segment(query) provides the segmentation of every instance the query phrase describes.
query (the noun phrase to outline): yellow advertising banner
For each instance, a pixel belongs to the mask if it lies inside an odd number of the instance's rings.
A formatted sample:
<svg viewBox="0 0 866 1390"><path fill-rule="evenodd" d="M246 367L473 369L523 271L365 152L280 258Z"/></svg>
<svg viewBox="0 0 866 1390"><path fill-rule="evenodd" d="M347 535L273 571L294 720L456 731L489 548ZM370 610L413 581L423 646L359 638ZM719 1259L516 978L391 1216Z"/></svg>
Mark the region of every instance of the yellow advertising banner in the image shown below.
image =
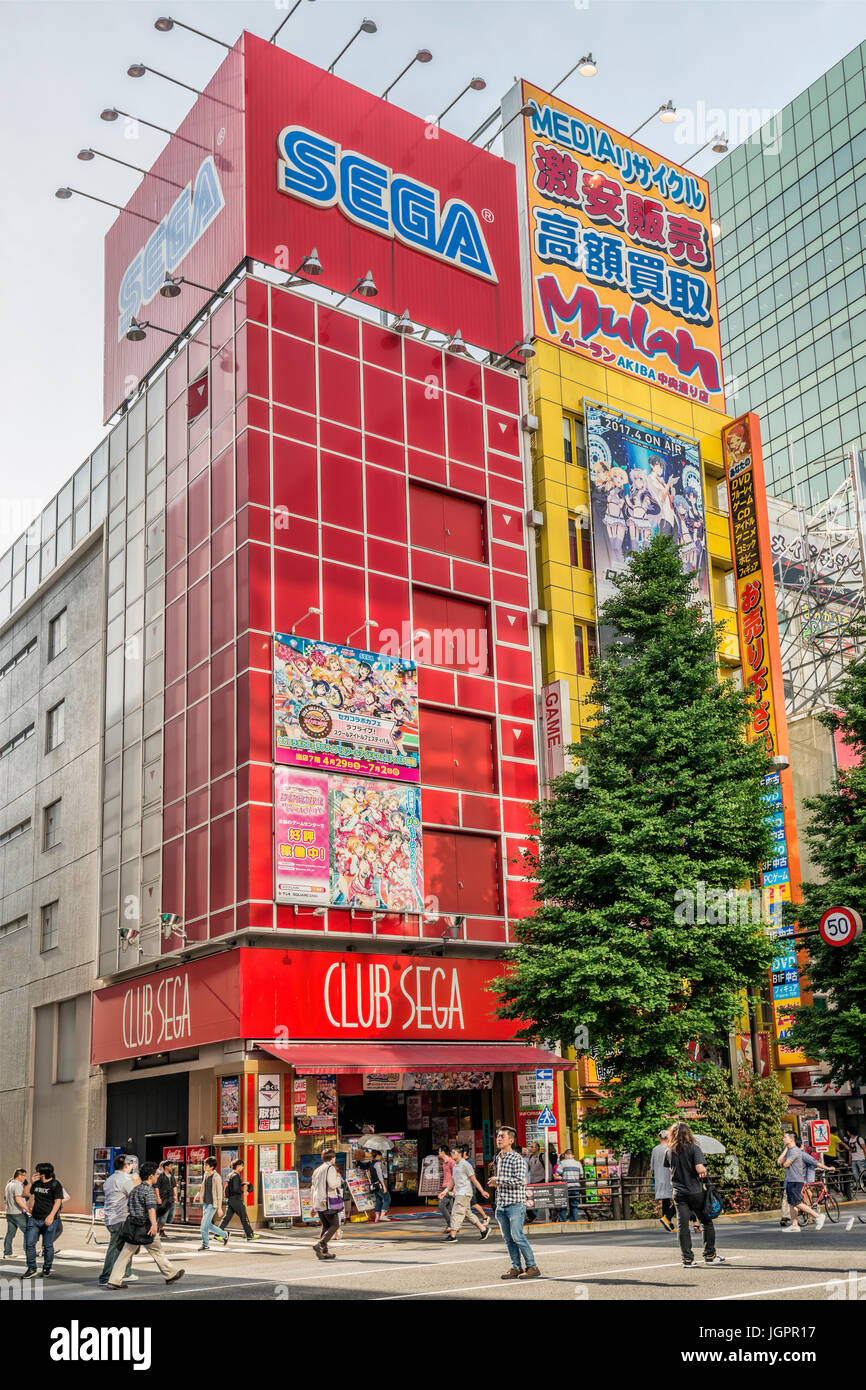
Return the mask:
<svg viewBox="0 0 866 1390"><path fill-rule="evenodd" d="M522 100L532 111L506 138L507 153L524 169L534 334L603 365L724 411L724 394L708 188L706 181L537 87L523 81Z"/></svg>

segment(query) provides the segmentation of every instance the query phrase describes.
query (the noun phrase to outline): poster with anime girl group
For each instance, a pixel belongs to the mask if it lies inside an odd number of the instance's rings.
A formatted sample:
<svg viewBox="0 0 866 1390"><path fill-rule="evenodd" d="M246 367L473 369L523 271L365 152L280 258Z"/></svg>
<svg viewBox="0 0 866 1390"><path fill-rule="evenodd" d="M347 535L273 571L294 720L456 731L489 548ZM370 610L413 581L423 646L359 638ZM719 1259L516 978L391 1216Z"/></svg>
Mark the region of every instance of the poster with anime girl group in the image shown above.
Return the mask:
<svg viewBox="0 0 866 1390"><path fill-rule="evenodd" d="M646 548L656 534L669 534L678 541L684 569L696 575L698 597L709 600L707 541L700 453L698 444L615 411L585 401L586 448L589 476L596 596L598 606L615 592L610 577L625 571L630 556Z"/></svg>
<svg viewBox="0 0 866 1390"><path fill-rule="evenodd" d="M421 833L420 788L407 783L389 784L352 777L311 773L279 766L275 771L276 901L392 912L422 912L424 903Z"/></svg>
<svg viewBox="0 0 866 1390"><path fill-rule="evenodd" d="M324 770L345 771L416 783L420 779L417 684L416 664L387 655L276 633L274 655L275 762Z"/></svg>

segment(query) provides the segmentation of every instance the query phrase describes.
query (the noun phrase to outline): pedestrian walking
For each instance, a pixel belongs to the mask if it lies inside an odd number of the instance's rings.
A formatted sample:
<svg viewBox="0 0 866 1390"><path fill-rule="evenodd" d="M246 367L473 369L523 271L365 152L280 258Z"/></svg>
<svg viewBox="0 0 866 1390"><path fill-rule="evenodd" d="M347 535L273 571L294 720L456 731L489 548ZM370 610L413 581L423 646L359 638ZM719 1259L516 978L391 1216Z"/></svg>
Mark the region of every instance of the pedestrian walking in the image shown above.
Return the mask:
<svg viewBox="0 0 866 1390"><path fill-rule="evenodd" d="M54 1239L57 1232L57 1220L62 1203L64 1190L61 1183L56 1179L54 1167L49 1163L36 1164L29 1188L27 1224L25 1230L25 1250L27 1266L22 1278L37 1277L36 1252L37 1243L41 1236L43 1251L43 1262L42 1277L50 1277L54 1255Z"/></svg>
<svg viewBox="0 0 866 1390"><path fill-rule="evenodd" d="M535 1141L531 1146L527 1157L528 1169L528 1180L530 1184L541 1183L545 1181L545 1166L544 1157L539 1144Z"/></svg>
<svg viewBox="0 0 866 1390"><path fill-rule="evenodd" d="M554 1176L568 1185L568 1198L567 1221L576 1221L580 1220L581 1190L581 1185L584 1175L583 1165L575 1157L572 1148L567 1148L563 1153L554 1171Z"/></svg>
<svg viewBox="0 0 866 1390"><path fill-rule="evenodd" d="M451 1156L450 1147L446 1144L439 1144L437 1152L442 1169L442 1176L441 1189L439 1193L439 1212L445 1224L446 1231L450 1229L453 1201L453 1193L451 1189L451 1177L454 1161Z"/></svg>
<svg viewBox="0 0 866 1390"><path fill-rule="evenodd" d="M373 1222L389 1222L391 1218L387 1215L391 1205L391 1196L388 1183L387 1168L380 1150L372 1149L371 1154L372 1162L370 1178L375 1207Z"/></svg>
<svg viewBox="0 0 866 1390"><path fill-rule="evenodd" d="M661 1203L661 1211L660 1222L668 1232L673 1233L675 1229L673 1218L676 1213L673 1197L671 1170L665 1161L669 1150L667 1143L669 1132L666 1128L659 1133L659 1143L651 1150L650 1161L655 1199Z"/></svg>
<svg viewBox="0 0 866 1390"><path fill-rule="evenodd" d="M200 1250L207 1250L209 1246L209 1235L212 1234L226 1245L229 1239L229 1233L218 1226L214 1218L220 1219L223 1215L223 1186L221 1177L217 1169L217 1160L213 1157L209 1157L205 1160L203 1181L194 1197L193 1202L202 1204L202 1215L200 1228L201 1238Z"/></svg>
<svg viewBox="0 0 866 1390"><path fill-rule="evenodd" d="M695 1141L689 1126L683 1121L677 1121L670 1128L667 1141L668 1151L665 1161L671 1170L673 1197L677 1210L679 1242L684 1266L690 1268L694 1263L689 1219L700 1219L703 1227L703 1257L705 1264L725 1264L725 1260L717 1254L715 1247L715 1232L712 1220L701 1214L705 1198L702 1181L707 1175L704 1154Z"/></svg>
<svg viewBox="0 0 866 1390"><path fill-rule="evenodd" d="M470 1211L474 1213L480 1221L489 1224L489 1218L486 1211L477 1199L473 1198L470 1204ZM472 1172L475 1177L475 1166L472 1160L470 1147L466 1143L459 1146L461 1156L469 1166Z"/></svg>
<svg viewBox="0 0 866 1390"><path fill-rule="evenodd" d="M866 1171L866 1144L856 1130L849 1126L847 1130L846 1140L850 1155L850 1160L853 1172L853 1180L856 1188L862 1174Z"/></svg>
<svg viewBox="0 0 866 1390"><path fill-rule="evenodd" d="M231 1164L231 1172L225 1189L226 1205L226 1212L220 1224L221 1230L225 1231L234 1215L239 1217L247 1241L259 1239L258 1233L254 1232L250 1223L244 1200L245 1192L251 1191L251 1185L243 1182L244 1160L239 1158Z"/></svg>
<svg viewBox="0 0 866 1390"><path fill-rule="evenodd" d="M443 1239L447 1241L455 1241L464 1220L468 1218L478 1229L482 1240L486 1239L490 1232L489 1222L478 1217L471 1209L473 1189L477 1189L480 1195L486 1198L488 1194L478 1181L475 1175L474 1169L459 1146L455 1145L451 1151L452 1162L450 1189L453 1195L453 1203L449 1227Z"/></svg>
<svg viewBox="0 0 866 1390"><path fill-rule="evenodd" d="M169 1160L163 1160L159 1165L156 1184L156 1188L158 1196L157 1223L161 1239L167 1239L164 1233L165 1229L173 1223L177 1200L177 1186L173 1171L173 1163Z"/></svg>
<svg viewBox="0 0 866 1390"><path fill-rule="evenodd" d="M825 1170L827 1165L813 1157L798 1146L794 1132L789 1130L783 1134L784 1148L777 1161L785 1170L785 1189L792 1217L791 1224L785 1228L787 1233L799 1232L801 1228L798 1218L800 1212L806 1212L815 1219L816 1229L820 1230L826 1219L825 1213L820 1213L803 1200L803 1190L805 1183L809 1181L817 1169Z"/></svg>
<svg viewBox="0 0 866 1390"><path fill-rule="evenodd" d="M531 1246L524 1233L524 1225L528 1198L526 1160L515 1148L516 1132L512 1127L502 1125L496 1134L497 1152L495 1174L489 1181L495 1186L495 1214L511 1259L511 1269L500 1277L504 1280L541 1277Z"/></svg>
<svg viewBox="0 0 866 1390"><path fill-rule="evenodd" d="M98 1278L98 1283L103 1286L108 1283L124 1241L122 1231L128 1215L128 1199L135 1186L130 1170L131 1166L130 1160L124 1155L118 1155L114 1161L113 1171L106 1180L103 1189L103 1220L110 1237L102 1270Z"/></svg>
<svg viewBox="0 0 866 1390"><path fill-rule="evenodd" d="M129 1287L124 1281L133 1257L143 1248L151 1257L168 1285L175 1283L183 1277L186 1270L174 1268L166 1258L162 1251L157 1222L158 1199L156 1184L158 1171L157 1164L146 1160L139 1169L140 1183L128 1194L128 1212L122 1228L123 1240L115 1263L105 1287L114 1290Z"/></svg>
<svg viewBox="0 0 866 1390"><path fill-rule="evenodd" d="M328 1244L339 1229L340 1214L344 1208L342 1178L336 1166L336 1152L332 1149L325 1149L322 1154L322 1161L313 1172L311 1191L311 1208L318 1215L322 1230L321 1238L312 1246L318 1259L336 1259L336 1255L328 1250Z"/></svg>
<svg viewBox="0 0 866 1390"><path fill-rule="evenodd" d="M6 1226L3 1255L5 1259L12 1259L14 1238L16 1231L20 1232L26 1245L26 1230L28 1214L27 1198L28 1192L27 1169L17 1168L5 1188L5 1204Z"/></svg>

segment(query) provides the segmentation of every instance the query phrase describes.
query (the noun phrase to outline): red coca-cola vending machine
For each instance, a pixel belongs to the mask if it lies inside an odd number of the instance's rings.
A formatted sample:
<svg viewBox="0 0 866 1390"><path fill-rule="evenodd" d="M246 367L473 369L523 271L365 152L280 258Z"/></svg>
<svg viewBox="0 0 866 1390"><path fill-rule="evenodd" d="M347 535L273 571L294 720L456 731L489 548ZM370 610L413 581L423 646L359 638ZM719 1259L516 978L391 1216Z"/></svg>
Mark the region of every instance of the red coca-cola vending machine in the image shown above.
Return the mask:
<svg viewBox="0 0 866 1390"><path fill-rule="evenodd" d="M186 1177L184 1210L186 1222L193 1224L200 1224L202 1213L202 1204L193 1200L201 1187L204 1179L204 1162L212 1152L208 1144L199 1146L188 1146L185 1150Z"/></svg>
<svg viewBox="0 0 866 1390"><path fill-rule="evenodd" d="M170 1146L163 1149L163 1162L170 1161L173 1165L173 1177L178 1196L172 1221L172 1225L184 1222L186 1182L186 1150L184 1146Z"/></svg>

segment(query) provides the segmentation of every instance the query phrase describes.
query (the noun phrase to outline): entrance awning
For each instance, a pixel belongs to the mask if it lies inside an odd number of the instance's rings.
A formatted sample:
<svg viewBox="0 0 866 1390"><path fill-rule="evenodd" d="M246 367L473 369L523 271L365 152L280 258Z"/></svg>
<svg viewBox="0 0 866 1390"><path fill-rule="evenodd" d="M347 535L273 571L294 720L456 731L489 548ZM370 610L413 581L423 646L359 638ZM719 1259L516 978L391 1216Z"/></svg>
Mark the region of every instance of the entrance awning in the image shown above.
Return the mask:
<svg viewBox="0 0 866 1390"><path fill-rule="evenodd" d="M258 1048L279 1060L290 1063L297 1072L315 1075L428 1071L435 1070L529 1071L541 1068L567 1070L574 1067L573 1062L543 1049L514 1044L369 1043L287 1043L281 1046L271 1041L254 1040Z"/></svg>

